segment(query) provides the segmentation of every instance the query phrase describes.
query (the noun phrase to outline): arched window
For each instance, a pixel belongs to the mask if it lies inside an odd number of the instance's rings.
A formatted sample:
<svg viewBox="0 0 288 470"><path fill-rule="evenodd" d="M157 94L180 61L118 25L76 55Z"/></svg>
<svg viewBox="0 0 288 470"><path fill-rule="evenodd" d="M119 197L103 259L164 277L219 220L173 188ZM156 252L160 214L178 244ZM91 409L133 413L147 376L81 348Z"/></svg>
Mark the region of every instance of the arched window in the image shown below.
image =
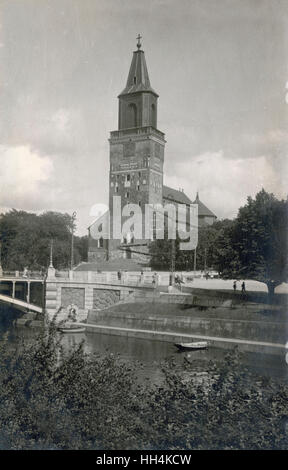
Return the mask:
<svg viewBox="0 0 288 470"><path fill-rule="evenodd" d="M154 104L152 104L151 107L151 123L152 127L157 128L156 117L156 108Z"/></svg>
<svg viewBox="0 0 288 470"><path fill-rule="evenodd" d="M137 108L135 104L134 103L130 103L128 106L127 113L127 128L130 128L137 127Z"/></svg>

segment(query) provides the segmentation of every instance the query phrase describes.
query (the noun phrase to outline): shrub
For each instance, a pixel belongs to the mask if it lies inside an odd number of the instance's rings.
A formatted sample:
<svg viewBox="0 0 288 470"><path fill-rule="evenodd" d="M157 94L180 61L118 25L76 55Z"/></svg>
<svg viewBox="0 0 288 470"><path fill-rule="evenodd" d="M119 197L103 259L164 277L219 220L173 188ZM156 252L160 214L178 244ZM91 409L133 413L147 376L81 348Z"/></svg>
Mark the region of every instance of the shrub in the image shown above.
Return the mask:
<svg viewBox="0 0 288 470"><path fill-rule="evenodd" d="M63 349L56 325L53 321L31 344L20 344L16 354L9 345L8 334L3 340L0 347L0 449L163 449L287 449L286 425L288 389L287 384L261 378L257 380L241 367L237 352L228 355L224 363L219 365L209 364L204 376L195 375L195 364L186 362L180 371L172 361L161 364L164 377L162 385L142 384L137 380L137 366L123 364L119 357L109 354L105 356L87 355L81 344L68 351Z"/></svg>

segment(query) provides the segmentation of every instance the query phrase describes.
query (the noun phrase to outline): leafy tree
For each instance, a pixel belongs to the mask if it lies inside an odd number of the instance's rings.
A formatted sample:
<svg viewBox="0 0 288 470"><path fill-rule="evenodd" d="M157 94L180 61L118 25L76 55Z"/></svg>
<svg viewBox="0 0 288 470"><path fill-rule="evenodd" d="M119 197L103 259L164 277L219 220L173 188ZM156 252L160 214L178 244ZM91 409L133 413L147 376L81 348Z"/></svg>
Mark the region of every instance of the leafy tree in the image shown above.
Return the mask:
<svg viewBox="0 0 288 470"><path fill-rule="evenodd" d="M233 277L243 279L252 279L266 283L270 295L274 293L275 287L283 282L287 282L288 269L287 260L288 207L288 201L281 200L277 200L273 194L268 194L263 188L256 196L254 200L250 197L248 197L246 206L240 208L237 217L231 226L226 229L218 240L217 245L217 251L218 255L216 264L223 277Z"/></svg>
<svg viewBox="0 0 288 470"><path fill-rule="evenodd" d="M46 269L49 263L51 239L53 241L53 262L55 267L59 269L67 269L70 264L71 252L71 241L72 219L69 214L63 214L49 211L39 215L13 209L5 214L1 214L0 219L0 239L2 250L2 265L5 270L21 270L26 266L33 270ZM74 261L76 264L85 259L85 248L87 247L86 238L82 241L81 237L75 237L74 252Z"/></svg>
<svg viewBox="0 0 288 470"><path fill-rule="evenodd" d="M88 236L84 236L80 237L75 236L74 239L74 246L76 251L76 255L79 254L79 261L88 261ZM75 261L75 264L77 264L77 258Z"/></svg>
<svg viewBox="0 0 288 470"><path fill-rule="evenodd" d="M212 225L206 225L198 228L198 241L196 259L196 268L202 270L214 268L217 257L216 249L218 237L221 237L225 230L231 226L232 221L225 219L225 220L216 222ZM151 266L155 269L169 270L171 268L172 246L172 241L167 239L167 233L166 231L164 240L154 240L151 244L150 248L151 262ZM180 243L181 241L177 235L175 242L175 270L193 270L194 266L194 250L180 250Z"/></svg>
<svg viewBox="0 0 288 470"><path fill-rule="evenodd" d="M217 258L217 245L218 239L222 237L223 233L230 228L233 223L230 219L225 219L223 220L214 222L213 225L206 225L199 227L198 235L197 256L196 263L197 269L206 270L210 269L214 269ZM191 253L194 258L194 254Z"/></svg>

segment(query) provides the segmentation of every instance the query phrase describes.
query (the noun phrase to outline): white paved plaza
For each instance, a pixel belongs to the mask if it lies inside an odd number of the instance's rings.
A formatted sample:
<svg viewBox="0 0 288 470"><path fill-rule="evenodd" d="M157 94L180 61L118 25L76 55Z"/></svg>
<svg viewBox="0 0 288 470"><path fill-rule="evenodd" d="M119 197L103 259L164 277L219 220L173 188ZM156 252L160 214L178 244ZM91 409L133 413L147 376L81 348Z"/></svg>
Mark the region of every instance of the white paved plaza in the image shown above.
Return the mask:
<svg viewBox="0 0 288 470"><path fill-rule="evenodd" d="M215 289L228 289L233 290L233 280L213 279L194 278L194 281L187 281L184 285L188 286L200 288ZM257 281L251 280L245 280L246 291L258 291L267 292L267 286L263 283ZM275 289L275 293L288 293L288 283L283 283ZM243 281L239 280L237 283L237 290L241 292L241 285Z"/></svg>

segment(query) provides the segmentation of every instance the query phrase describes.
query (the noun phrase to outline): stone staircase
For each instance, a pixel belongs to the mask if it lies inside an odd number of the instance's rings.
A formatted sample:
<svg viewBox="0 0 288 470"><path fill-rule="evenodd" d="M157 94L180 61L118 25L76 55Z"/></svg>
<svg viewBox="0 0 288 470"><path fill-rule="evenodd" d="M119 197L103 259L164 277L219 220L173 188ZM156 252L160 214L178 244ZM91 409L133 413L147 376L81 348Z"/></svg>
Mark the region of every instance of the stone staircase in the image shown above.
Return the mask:
<svg viewBox="0 0 288 470"><path fill-rule="evenodd" d="M44 323L44 319L38 314L40 313L32 312L27 312L29 313L24 313L22 317L17 319L15 323L16 326L37 327L42 327Z"/></svg>

